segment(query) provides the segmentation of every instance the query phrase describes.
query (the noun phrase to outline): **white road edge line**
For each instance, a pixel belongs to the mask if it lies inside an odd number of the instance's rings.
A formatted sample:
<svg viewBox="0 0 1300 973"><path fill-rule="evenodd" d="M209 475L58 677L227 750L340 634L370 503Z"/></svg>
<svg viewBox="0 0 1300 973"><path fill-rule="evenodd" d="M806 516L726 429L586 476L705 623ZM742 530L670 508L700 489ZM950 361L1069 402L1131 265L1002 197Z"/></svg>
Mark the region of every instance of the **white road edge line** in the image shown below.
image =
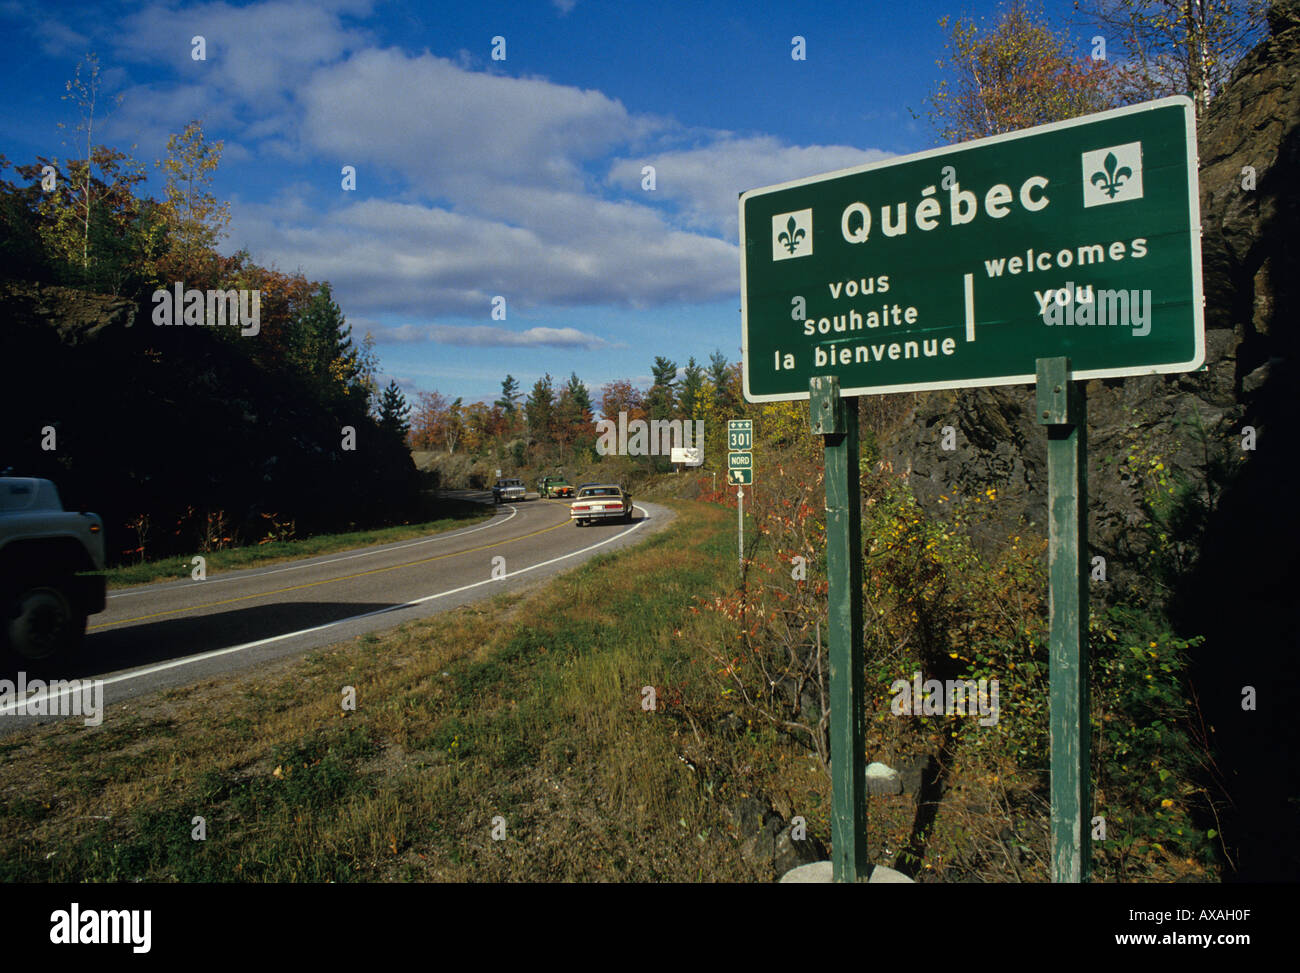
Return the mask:
<svg viewBox="0 0 1300 973"><path fill-rule="evenodd" d="M517 514L518 508L512 506L508 517L500 518L495 517L487 524L449 534L439 534L398 546L383 546L327 560L312 560L263 570L253 569L239 570L201 582L184 582L145 586L107 595L109 599L153 592L173 587L177 588L200 584L208 585L228 581L268 576L273 574L389 552L441 540L446 540L507 523Z"/></svg>
<svg viewBox="0 0 1300 973"><path fill-rule="evenodd" d="M447 591L430 595L401 604L354 616L310 628L207 652L106 678L100 680L104 686L139 678L156 673L296 637L317 632L358 620L400 610L485 585L498 583L503 580L588 552L634 532L648 521L649 511L633 503L634 509L639 509L647 516L634 526L588 547L506 574L499 578L491 578ZM20 706L25 708L39 701L60 698L82 690L63 689L52 698L48 689L0 708L0 716L8 715ZM78 684L95 681L96 676L76 679Z"/></svg>

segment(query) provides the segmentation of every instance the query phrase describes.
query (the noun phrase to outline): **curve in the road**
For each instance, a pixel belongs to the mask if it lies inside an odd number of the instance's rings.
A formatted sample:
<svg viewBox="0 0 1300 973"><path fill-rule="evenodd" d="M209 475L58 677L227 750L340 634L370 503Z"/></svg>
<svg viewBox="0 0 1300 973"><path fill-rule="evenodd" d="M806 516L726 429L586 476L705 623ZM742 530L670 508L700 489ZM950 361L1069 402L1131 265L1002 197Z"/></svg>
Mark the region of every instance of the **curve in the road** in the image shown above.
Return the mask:
<svg viewBox="0 0 1300 973"><path fill-rule="evenodd" d="M316 587L327 584L340 583L371 575L409 568L423 564L471 554L504 546L567 526L567 521L483 546L401 563L301 584L272 589L247 595L152 613L87 627L87 632L131 624L169 615L189 613L204 609ZM331 561L321 561L304 567L334 563ZM389 552L402 548L388 548Z"/></svg>
<svg viewBox="0 0 1300 973"><path fill-rule="evenodd" d="M537 543L537 539L571 523L566 504L544 501L565 508L561 521L489 544L317 580L300 585L283 586L219 601L201 602L95 625L101 639L129 632L135 626L150 634L117 639L118 661L128 664L114 673L111 667L102 676L78 675L82 682L101 681L104 688L118 686L111 701L107 692L105 704L168 685L175 685L283 655L329 644L364 632L388 626L370 621L377 617L452 598L452 608L468 599L467 593L549 568L554 574L559 563L584 556L626 537L650 524L650 509L636 504L635 509L643 516L609 536L571 551L563 550L567 542ZM400 568L411 568L522 543L528 553L543 559L511 571L494 572L490 577L462 584L464 570L449 566L438 571L447 587L431 592L419 593L420 576L376 586L368 579ZM274 601L255 609L213 614L214 607L257 599L273 599L303 589L352 582L353 592L342 592L333 604L303 605L292 601ZM519 508L512 508L509 516L471 530L436 536L419 541L283 566L279 570L322 567L359 556L390 554L429 541L452 541L476 530L514 520ZM217 647L170 658L168 646L156 643L174 641L168 627L183 626L174 636L182 641L202 641L193 634L199 625L209 643L217 641ZM263 628L271 627L273 634L221 646L222 633L237 636L240 628L255 628L257 622L240 620L261 612ZM171 600L197 592L206 581L177 586L153 586L152 591L159 599ZM42 696L40 691L0 708L0 717L34 708ZM44 691L45 704L41 709L58 711L57 700L76 691L74 686L60 691L49 685ZM131 667L144 649L123 654L123 645L145 644L154 649L154 661ZM244 581L255 584L270 573L254 570L239 573ZM350 606L362 607L366 601L382 603L371 609L335 617ZM316 625L292 625L295 615L307 622L313 613L328 620ZM540 504L518 520L535 522L538 515L549 519ZM655 522L667 523L672 513L654 504ZM156 622L162 616L191 615L192 623L179 620ZM198 666L187 678L176 671L188 666ZM249 653L238 662L212 662L224 658L239 658L241 653ZM45 721L41 717L17 717L24 723ZM292 631L274 632L274 628L287 622ZM276 625L267 625L265 615L273 616ZM113 661L112 649L102 661ZM382 604L387 598L396 596L392 603Z"/></svg>
<svg viewBox="0 0 1300 973"><path fill-rule="evenodd" d="M507 515L495 517L488 523L475 527L444 533L440 533L413 541L383 545L334 557L326 556L319 559L308 559L266 568L254 568L234 572L209 579L204 584L214 584L299 570L354 559L374 556L421 545L458 538L476 532L507 524L518 514L518 507L511 506ZM162 584L133 586L129 589L108 593L108 599L137 596L168 588L192 586L192 582L184 580Z"/></svg>

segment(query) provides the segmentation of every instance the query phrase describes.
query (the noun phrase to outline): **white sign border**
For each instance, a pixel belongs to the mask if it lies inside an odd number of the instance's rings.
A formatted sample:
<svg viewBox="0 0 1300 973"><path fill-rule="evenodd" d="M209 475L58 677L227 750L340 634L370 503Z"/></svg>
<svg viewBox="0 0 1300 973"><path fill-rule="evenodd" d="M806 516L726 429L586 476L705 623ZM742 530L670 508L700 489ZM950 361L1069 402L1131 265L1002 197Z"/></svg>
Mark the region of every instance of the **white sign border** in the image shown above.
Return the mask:
<svg viewBox="0 0 1300 973"><path fill-rule="evenodd" d="M748 198L942 155L951 156L966 151L1040 134L1176 105L1183 107L1186 120L1190 230L1192 235L1192 297L1195 347L1193 359L1186 362L1139 368L1127 367L1070 371L1070 380L1081 380L1181 373L1198 370L1205 363L1204 303L1201 247L1202 231L1199 203L1199 159L1196 141L1195 106L1189 97L1177 95L1107 111L883 160L750 190L739 196L739 238L741 262L742 367L743 395L747 402L806 401L810 399L810 391L757 395L750 390L746 256L745 204ZM877 386L842 388L840 397L1037 383L1036 373L1021 375Z"/></svg>

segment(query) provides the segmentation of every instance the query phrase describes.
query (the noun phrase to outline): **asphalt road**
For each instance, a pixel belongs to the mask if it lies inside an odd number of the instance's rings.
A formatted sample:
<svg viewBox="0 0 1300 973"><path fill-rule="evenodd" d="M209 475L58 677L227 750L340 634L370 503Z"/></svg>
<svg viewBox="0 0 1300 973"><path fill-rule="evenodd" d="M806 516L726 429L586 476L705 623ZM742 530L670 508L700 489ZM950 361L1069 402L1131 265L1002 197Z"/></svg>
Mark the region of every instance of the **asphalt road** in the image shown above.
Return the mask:
<svg viewBox="0 0 1300 973"><path fill-rule="evenodd" d="M655 504L637 502L633 522L578 527L570 521L567 501L534 500L500 506L492 521L423 538L216 575L209 573L206 581L182 581L110 591L106 611L90 617L86 642L72 658L58 664L24 666L26 678L102 680L106 719L114 702L305 652L539 582L577 566L593 555L631 545L666 525L673 513ZM0 707L0 735L34 723L66 717L19 714L12 704ZM17 666L10 664L0 677L17 682ZM466 493L467 498L492 500L490 493Z"/></svg>

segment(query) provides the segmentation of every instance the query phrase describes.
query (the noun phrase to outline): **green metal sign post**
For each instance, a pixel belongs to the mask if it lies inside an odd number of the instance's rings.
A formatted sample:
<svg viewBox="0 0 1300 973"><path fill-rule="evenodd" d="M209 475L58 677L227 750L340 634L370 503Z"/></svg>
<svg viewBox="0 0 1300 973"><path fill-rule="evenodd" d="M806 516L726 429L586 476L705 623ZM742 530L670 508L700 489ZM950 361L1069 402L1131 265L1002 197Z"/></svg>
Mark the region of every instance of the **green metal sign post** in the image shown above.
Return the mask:
<svg viewBox="0 0 1300 973"><path fill-rule="evenodd" d="M752 431L752 420L743 419L728 421L728 482L738 485L737 497L738 505L738 552L741 576L744 572L743 518L744 485L753 484Z"/></svg>
<svg viewBox="0 0 1300 973"><path fill-rule="evenodd" d="M864 674L862 602L862 562L858 403L856 397L842 398L836 377L813 377L809 383L812 432L824 438L829 636L832 786L832 877L835 882L867 881L869 877L866 844L865 744L863 714Z"/></svg>
<svg viewBox="0 0 1300 973"><path fill-rule="evenodd" d="M1047 426L1049 496L1050 664L1051 861L1053 882L1074 883L1087 881L1090 869L1090 728L1088 648L1089 603L1087 558L1086 399L1081 383L1071 380L1069 358L1038 359L1036 399L1039 424Z"/></svg>
<svg viewBox="0 0 1300 973"><path fill-rule="evenodd" d="M1089 878L1091 825L1086 500L1086 412L1081 380L1196 371L1205 358L1195 114L1191 100L1177 96L744 192L739 201L744 396L750 402L810 400L812 432L825 438L831 684L833 877L837 881L866 880L861 545L857 396L1037 383L1037 413L1048 434L1049 491L1051 811L1053 881L1082 882ZM728 427L732 449L750 446L748 437ZM751 464L737 459L728 465L732 476Z"/></svg>

